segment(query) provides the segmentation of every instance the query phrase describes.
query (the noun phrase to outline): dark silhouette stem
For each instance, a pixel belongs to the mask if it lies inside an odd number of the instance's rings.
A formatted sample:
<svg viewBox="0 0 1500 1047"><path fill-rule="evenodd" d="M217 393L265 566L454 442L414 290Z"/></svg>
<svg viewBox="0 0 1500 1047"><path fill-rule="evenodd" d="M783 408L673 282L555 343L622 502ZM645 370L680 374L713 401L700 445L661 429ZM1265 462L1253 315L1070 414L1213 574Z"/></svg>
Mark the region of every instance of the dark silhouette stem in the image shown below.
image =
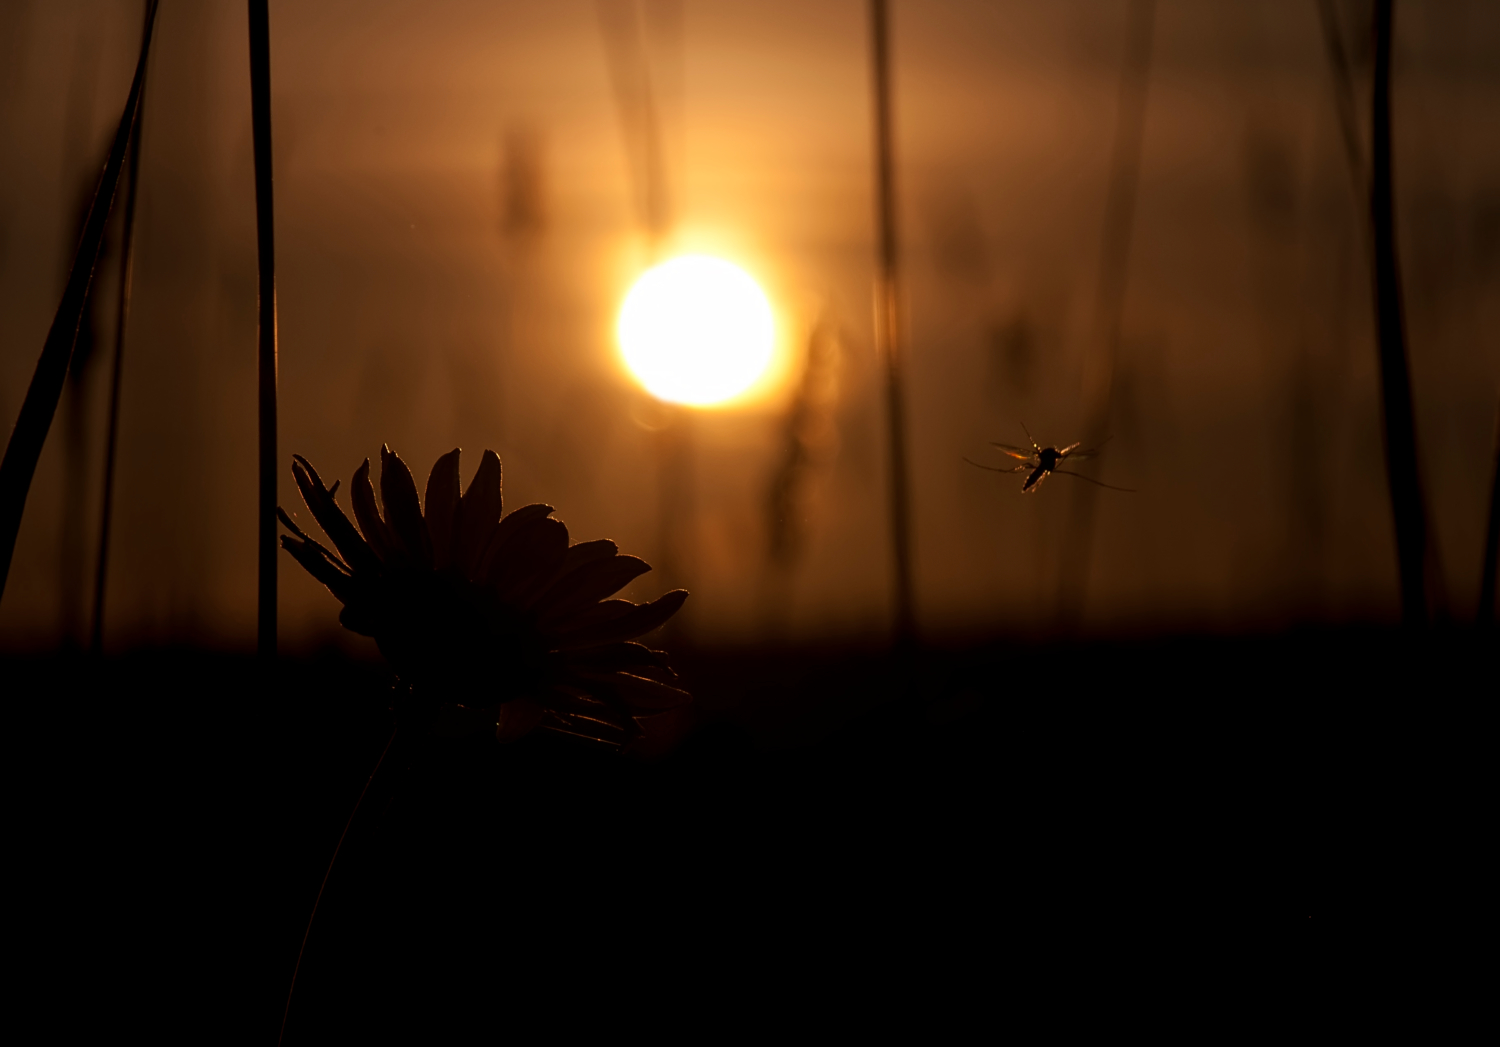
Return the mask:
<svg viewBox="0 0 1500 1047"><path fill-rule="evenodd" d="M1406 349L1402 295L1395 235L1390 88L1393 17L1393 0L1377 0L1375 7L1375 59L1372 116L1372 154L1370 212L1373 237L1373 275L1387 470L1395 527L1403 622L1422 625L1427 619L1425 556L1427 539L1425 513L1419 468L1412 394Z"/></svg>
<svg viewBox="0 0 1500 1047"><path fill-rule="evenodd" d="M1495 622L1497 574L1500 569L1500 404L1497 404L1493 457L1493 471L1484 549L1478 611L1478 619L1482 624Z"/></svg>
<svg viewBox="0 0 1500 1047"><path fill-rule="evenodd" d="M885 365L887 410L889 427L890 506L896 590L895 595L896 638L899 645L909 645L915 638L914 593L910 500L904 411L902 334L891 93L889 12L886 0L871 0L872 48L875 111L878 266L875 300L875 332L877 348Z"/></svg>
<svg viewBox="0 0 1500 1047"><path fill-rule="evenodd" d="M334 850L314 902L299 950L290 985L278 1038L278 1046L283 1039L298 975L306 947L319 905L342 847L369 791L396 737L397 729L393 729L354 806Z"/></svg>
<svg viewBox="0 0 1500 1047"><path fill-rule="evenodd" d="M87 218L67 283L0 466L0 596L4 590L32 479L55 413L67 375L110 213L138 113L157 4L152 0L147 16L138 63L122 116Z"/></svg>
<svg viewBox="0 0 1500 1047"><path fill-rule="evenodd" d="M257 650L262 660L275 659L277 643L277 376L277 329L275 271L268 1L248 0L253 144L256 197L258 264L258 352L257 356L259 437L258 574Z"/></svg>
<svg viewBox="0 0 1500 1047"><path fill-rule="evenodd" d="M133 278L133 242L138 184L139 159L143 129L144 81L128 158L128 177L121 251L115 341L112 363L103 488L93 601L90 641L90 652L96 656L102 653L107 572L116 469L124 344L128 320ZM148 25L155 3L147 2Z"/></svg>

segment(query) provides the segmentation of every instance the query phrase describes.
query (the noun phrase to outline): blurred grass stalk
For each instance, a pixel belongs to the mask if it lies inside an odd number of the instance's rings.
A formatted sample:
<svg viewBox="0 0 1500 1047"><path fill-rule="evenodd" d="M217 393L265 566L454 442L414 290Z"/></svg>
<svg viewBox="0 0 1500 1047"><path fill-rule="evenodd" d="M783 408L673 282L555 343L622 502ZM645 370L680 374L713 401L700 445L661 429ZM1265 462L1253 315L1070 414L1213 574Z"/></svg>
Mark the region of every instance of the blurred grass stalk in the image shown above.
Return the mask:
<svg viewBox="0 0 1500 1047"><path fill-rule="evenodd" d="M646 241L646 269L665 261L675 216L665 153L661 103L647 43L646 12L636 0L597 0L596 7L610 79L613 89L638 221ZM689 583L695 561L696 495L694 480L694 427L691 409L668 401L656 400L659 425L655 427L653 445L658 480L657 553L654 559L658 578L671 587ZM678 616L664 628L680 636L688 619Z"/></svg>
<svg viewBox="0 0 1500 1047"><path fill-rule="evenodd" d="M93 199L65 289L0 465L0 597L3 594L32 480L54 417L68 372L102 246L103 239L128 150L134 137L158 0L151 0L142 36L139 59L118 128Z"/></svg>
<svg viewBox="0 0 1500 1047"><path fill-rule="evenodd" d="M1100 447L1107 439L1114 398L1114 379L1119 346L1144 133L1154 27L1155 0L1132 0L1127 14L1125 47L1117 103L1117 120L1103 230L1095 306L1092 351L1086 356L1082 385L1085 431L1082 441L1090 448ZM1093 484L1074 485L1058 582L1057 622L1065 632L1076 628L1082 618L1091 566L1097 492Z"/></svg>
<svg viewBox="0 0 1500 1047"><path fill-rule="evenodd" d="M1395 526L1403 621L1410 626L1427 622L1426 568L1428 533L1419 466L1400 277L1395 237L1390 84L1394 0L1375 0L1375 59L1372 98L1372 156L1369 205L1373 240L1372 262L1387 471Z"/></svg>
<svg viewBox="0 0 1500 1047"><path fill-rule="evenodd" d="M1343 41L1343 30L1333 0L1318 0L1318 10L1333 80L1334 100L1355 199L1362 217L1368 216L1367 248L1375 300L1378 352L1382 386L1382 421L1397 546L1403 620L1412 623L1426 622L1429 613L1428 598L1430 589L1440 609L1445 602L1442 572L1435 537L1427 525L1415 432L1398 263L1394 238L1393 177L1391 163L1392 139L1389 102L1393 4L1388 0L1377 2L1373 11L1375 69L1372 90L1372 157L1368 168L1362 153L1356 115L1354 76Z"/></svg>
<svg viewBox="0 0 1500 1047"><path fill-rule="evenodd" d="M890 503L895 583L895 639L898 647L906 648L915 642L914 592L909 483L905 428L899 258L894 173L891 97L889 12L886 0L872 0L870 9L876 151L876 192L878 248L875 296L875 340L885 368L889 445Z"/></svg>
<svg viewBox="0 0 1500 1047"><path fill-rule="evenodd" d="M116 466L124 346L132 287L134 233L141 140L143 129L144 88L143 84L128 160L128 179L121 247L115 340L112 362L101 509L90 636L90 653L96 656L102 653L107 571ZM148 0L146 15L148 25L154 9L154 0Z"/></svg>
<svg viewBox="0 0 1500 1047"><path fill-rule="evenodd" d="M1497 574L1500 570L1500 403L1497 403L1495 432L1493 447L1493 468L1484 551L1482 559L1482 571L1477 618L1480 623L1489 624L1495 621Z"/></svg>

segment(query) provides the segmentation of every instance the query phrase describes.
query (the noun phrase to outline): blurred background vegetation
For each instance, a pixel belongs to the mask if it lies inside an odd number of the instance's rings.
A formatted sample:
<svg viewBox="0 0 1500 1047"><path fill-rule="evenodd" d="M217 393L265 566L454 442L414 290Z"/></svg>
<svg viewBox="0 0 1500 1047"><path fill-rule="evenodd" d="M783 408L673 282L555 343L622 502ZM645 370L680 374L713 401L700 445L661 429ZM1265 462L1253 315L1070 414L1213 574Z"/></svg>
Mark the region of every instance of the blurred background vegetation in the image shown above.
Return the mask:
<svg viewBox="0 0 1500 1047"><path fill-rule="evenodd" d="M646 576L627 595L640 600L679 583L693 591L677 635L702 646L854 642L888 635L891 585L883 419L871 328L874 220L867 12L862 2L643 0L639 3L323 0L272 6L272 45L281 361L281 447L344 479L386 441L420 473L453 445L502 456L508 505L547 500L581 541L605 536L671 570ZM1302 623L1395 623L1400 608L1384 465L1365 218L1352 190L1317 4L1304 0L1249 5L1165 0L1156 5L1108 445L1098 476L1139 493L1100 492L1081 623L1093 636L1258 631ZM937 642L1050 635L1059 619L1070 480L1057 479L1036 497L963 463L993 440L1067 443L1084 436L1084 371L1096 334L1096 295L1129 10L1124 2L948 2L893 6L897 157L909 324L909 399L918 633ZM255 220L244 6L232 0L163 3L148 88L104 648L182 644L231 651L253 648L255 613ZM1439 574L1436 612L1467 622L1477 599L1500 371L1500 7L1472 2L1399 4L1393 84L1397 210L1418 436ZM82 211L131 77L141 25L137 4L10 0L0 23L0 421L13 423L63 285ZM779 314L779 380L755 401L687 417L683 490L665 499L660 410L619 364L612 323L625 289L652 257L684 251L723 254L756 275ZM86 643L107 391L106 355L80 344L77 394L65 398L34 484L0 614L0 650L38 653ZM334 600L288 561L280 576L283 650L367 643L337 629ZM1368 137L1369 4L1338 2L1363 132ZM104 264L92 338L110 345L114 267ZM653 129L645 136L634 78L649 85ZM298 502L287 470L281 503Z"/></svg>

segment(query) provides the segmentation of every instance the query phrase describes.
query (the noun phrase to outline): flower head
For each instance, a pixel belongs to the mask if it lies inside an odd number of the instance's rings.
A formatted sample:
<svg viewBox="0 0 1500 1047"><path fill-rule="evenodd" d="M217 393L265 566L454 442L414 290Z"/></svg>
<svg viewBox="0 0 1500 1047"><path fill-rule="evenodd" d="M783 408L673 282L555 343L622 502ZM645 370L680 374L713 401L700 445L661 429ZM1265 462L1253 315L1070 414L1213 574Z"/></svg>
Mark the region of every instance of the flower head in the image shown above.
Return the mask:
<svg viewBox="0 0 1500 1047"><path fill-rule="evenodd" d="M539 727L621 746L638 742L663 714L691 702L662 654L633 641L664 623L680 608L688 593L678 589L642 606L610 597L651 567L605 540L570 544L567 529L546 504L527 505L502 516L501 462L487 449L471 484L460 493L458 449L439 458L427 482L424 509L409 469L396 454L381 448L380 512L367 459L352 477L351 497L357 528L335 501L338 483L327 489L308 461L294 455L293 474L306 505L333 544L331 550L303 532L283 510L277 513L292 534L282 536L283 547L344 604L339 621L354 632L373 637L403 684L428 707L445 706L478 723L493 724L498 738L509 741Z"/></svg>

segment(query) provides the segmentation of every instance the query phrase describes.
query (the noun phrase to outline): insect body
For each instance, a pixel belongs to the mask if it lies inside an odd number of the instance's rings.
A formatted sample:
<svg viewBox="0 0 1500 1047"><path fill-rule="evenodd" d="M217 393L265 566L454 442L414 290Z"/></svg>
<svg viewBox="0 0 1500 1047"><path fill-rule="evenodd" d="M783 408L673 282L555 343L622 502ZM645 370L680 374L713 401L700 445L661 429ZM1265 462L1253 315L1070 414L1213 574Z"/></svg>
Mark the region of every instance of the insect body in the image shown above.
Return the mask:
<svg viewBox="0 0 1500 1047"><path fill-rule="evenodd" d="M1037 444L1027 431L1030 451L1012 445L996 442L991 444L1019 463L1009 468L986 466L966 458L969 463L986 470L1007 473L1029 473L1022 487L1022 494L1035 492L1048 477L1054 473L1074 476L1110 489L1126 491L1130 489L1112 487L1089 477L1060 468L1065 461L1075 458L1081 459L1097 456L1098 450L1080 450L1080 441L1061 448L1052 446L1044 447Z"/></svg>

